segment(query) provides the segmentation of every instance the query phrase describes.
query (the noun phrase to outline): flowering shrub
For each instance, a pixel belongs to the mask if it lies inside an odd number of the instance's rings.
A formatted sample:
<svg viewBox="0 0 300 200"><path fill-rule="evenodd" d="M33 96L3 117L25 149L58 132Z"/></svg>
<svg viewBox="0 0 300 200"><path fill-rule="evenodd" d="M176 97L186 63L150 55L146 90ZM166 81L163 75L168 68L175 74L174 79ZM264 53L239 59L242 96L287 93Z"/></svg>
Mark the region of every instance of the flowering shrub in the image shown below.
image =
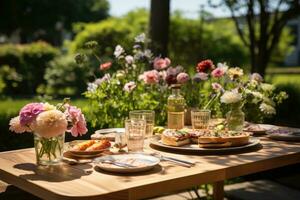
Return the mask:
<svg viewBox="0 0 300 200"><path fill-rule="evenodd" d="M264 118L276 114L276 106L280 104L285 99L289 96L284 91L278 92L275 91L275 86L264 82L262 77L257 73L253 73L252 75L246 76L241 68L237 67L231 68L225 63L218 63L216 68L211 60L205 60L198 63L196 67L197 72L187 85L186 84L185 92L188 105L192 107L210 108L217 117L224 117L228 109L227 105L239 103L244 106L244 110L247 120L255 122L263 122Z"/></svg>
<svg viewBox="0 0 300 200"><path fill-rule="evenodd" d="M145 34L141 34L134 38L134 44L131 52L127 51L120 45L116 45L114 52L114 59L107 61L101 60L97 55L97 48L95 48L95 42L88 42L88 47L96 57L100 63L100 70L102 74L102 78L97 78L92 82L88 83L88 89L84 94L90 101L90 106L87 110L89 118L93 126L104 127L122 127L124 119L128 117L129 110L147 109L156 111L156 120L157 124L164 124L166 120L166 103L169 93L168 86L172 84L185 84L189 79L189 75L183 71L182 66L172 67L170 58L154 57L151 51L146 48L147 40ZM78 54L75 59L79 63L85 62L83 58L89 56ZM114 71L109 69L114 67Z"/></svg>

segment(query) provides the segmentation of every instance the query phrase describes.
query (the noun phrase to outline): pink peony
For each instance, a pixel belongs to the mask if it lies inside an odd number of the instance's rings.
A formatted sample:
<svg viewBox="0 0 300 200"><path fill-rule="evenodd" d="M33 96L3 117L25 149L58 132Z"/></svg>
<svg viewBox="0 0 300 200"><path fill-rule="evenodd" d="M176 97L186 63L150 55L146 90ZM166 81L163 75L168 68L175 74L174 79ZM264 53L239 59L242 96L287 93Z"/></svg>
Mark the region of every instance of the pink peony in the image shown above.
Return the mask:
<svg viewBox="0 0 300 200"><path fill-rule="evenodd" d="M112 63L113 62L105 62L107 63L102 63L100 66L100 70L103 70L101 71L106 70L107 70L111 67Z"/></svg>
<svg viewBox="0 0 300 200"><path fill-rule="evenodd" d="M196 82L200 82L208 79L208 74L203 72L202 72L195 74L195 76L193 78L194 81Z"/></svg>
<svg viewBox="0 0 300 200"><path fill-rule="evenodd" d="M31 123L35 120L37 116L45 110L43 104L41 103L30 103L26 105L21 109L19 114L20 118L20 124L23 126L27 125Z"/></svg>
<svg viewBox="0 0 300 200"><path fill-rule="evenodd" d="M131 81L127 83L124 85L124 86L123 90L127 92L131 92L133 90L135 90L133 89L137 87L136 86L135 82Z"/></svg>
<svg viewBox="0 0 300 200"><path fill-rule="evenodd" d="M164 58L160 58L158 57L154 59L153 65L156 70L161 70L167 68L171 63L170 59L166 57L167 58L162 59Z"/></svg>
<svg viewBox="0 0 300 200"><path fill-rule="evenodd" d="M219 67L215 69L211 72L211 75L216 78L222 77L225 73L225 70L223 68L219 68Z"/></svg>
<svg viewBox="0 0 300 200"><path fill-rule="evenodd" d="M145 83L148 84L155 84L159 82L159 75L158 71L154 70L150 70L152 71L148 71L144 72L143 77Z"/></svg>
<svg viewBox="0 0 300 200"><path fill-rule="evenodd" d="M76 137L79 135L82 136L80 135L86 134L88 130L86 127L86 122L84 117L81 111L81 110L74 106L67 106L66 114L67 116L68 121L70 121L72 125L73 125L69 131L70 131L72 135Z"/></svg>
<svg viewBox="0 0 300 200"><path fill-rule="evenodd" d="M10 126L9 130L14 132L17 133L31 132L31 129L27 126L26 125L24 126L20 124L20 120L18 115L17 117L15 117L11 119L9 124Z"/></svg>
<svg viewBox="0 0 300 200"><path fill-rule="evenodd" d="M189 79L189 75L186 73L182 72L178 74L177 77L177 82L181 84L186 83Z"/></svg>
<svg viewBox="0 0 300 200"><path fill-rule="evenodd" d="M67 125L68 125L65 114L58 110L51 110L43 112L37 116L36 121L32 124L33 129L36 133L42 137L49 138L57 136L63 134L67 129Z"/></svg>

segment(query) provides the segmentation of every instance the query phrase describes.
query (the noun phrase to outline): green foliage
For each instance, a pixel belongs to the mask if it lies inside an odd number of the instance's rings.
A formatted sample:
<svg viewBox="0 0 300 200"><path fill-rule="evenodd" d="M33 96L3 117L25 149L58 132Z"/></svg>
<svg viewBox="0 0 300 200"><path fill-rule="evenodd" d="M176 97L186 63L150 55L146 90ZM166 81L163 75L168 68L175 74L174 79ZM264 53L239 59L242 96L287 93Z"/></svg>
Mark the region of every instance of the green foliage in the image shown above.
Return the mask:
<svg viewBox="0 0 300 200"><path fill-rule="evenodd" d="M2 20L0 24L0 32L9 36L11 34L19 31L22 42L29 42L42 39L53 44L60 44L60 40L61 36L65 30L71 31L72 25L75 22L93 22L101 20L108 16L109 4L107 0L65 0L60 3L50 0L33 0L27 1L5 0L0 1L0 13Z"/></svg>
<svg viewBox="0 0 300 200"><path fill-rule="evenodd" d="M211 21L202 21L190 19L186 19L181 16L179 12L171 18L170 35L169 52L170 56L175 63L179 63L190 66L195 66L198 61L209 58L217 62L226 61L230 64L239 66L248 62L248 58L245 49L234 31L234 25L230 20L226 19Z"/></svg>
<svg viewBox="0 0 300 200"><path fill-rule="evenodd" d="M30 94L34 94L38 86L44 82L43 76L48 62L58 55L59 51L55 48L48 44L44 42L38 42L24 45L16 45L10 44L0 45L0 66L5 65L0 72L2 77L4 77L5 85L4 93L10 95L22 94L23 95Z"/></svg>
<svg viewBox="0 0 300 200"><path fill-rule="evenodd" d="M86 90L86 82L88 82L88 78L91 73L92 75L92 68L85 65L77 65L74 61L74 56L68 55L70 56L64 56L58 57L53 60L49 63L49 67L46 70L44 77L47 83L38 87L37 92L41 94L47 94L55 97L60 96L66 95L70 96L79 95Z"/></svg>

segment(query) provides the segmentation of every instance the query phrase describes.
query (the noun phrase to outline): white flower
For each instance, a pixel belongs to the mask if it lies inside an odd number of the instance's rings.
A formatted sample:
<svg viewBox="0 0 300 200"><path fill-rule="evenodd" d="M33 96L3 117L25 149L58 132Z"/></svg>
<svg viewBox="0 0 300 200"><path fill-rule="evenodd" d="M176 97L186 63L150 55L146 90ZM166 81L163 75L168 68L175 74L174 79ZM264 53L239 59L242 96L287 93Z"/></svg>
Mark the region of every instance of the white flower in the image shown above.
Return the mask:
<svg viewBox="0 0 300 200"><path fill-rule="evenodd" d="M147 58L151 58L152 57L152 53L151 50L147 49L144 51L144 56Z"/></svg>
<svg viewBox="0 0 300 200"><path fill-rule="evenodd" d="M123 90L127 92L131 92L136 86L135 82L131 81L127 83L124 85L124 86Z"/></svg>
<svg viewBox="0 0 300 200"><path fill-rule="evenodd" d="M115 48L114 54L117 59L124 51L123 47L119 45L118 44Z"/></svg>
<svg viewBox="0 0 300 200"><path fill-rule="evenodd" d="M125 58L125 59L127 63L127 64L131 64L135 61L134 60L133 56L129 55L128 54Z"/></svg>
<svg viewBox="0 0 300 200"><path fill-rule="evenodd" d="M214 83L211 84L213 90L215 90L215 92L219 92L223 90L222 84L221 86L219 83L214 82Z"/></svg>
<svg viewBox="0 0 300 200"><path fill-rule="evenodd" d="M276 111L274 107L265 103L261 103L261 105L259 107L260 110L264 113L269 115L276 114Z"/></svg>
<svg viewBox="0 0 300 200"><path fill-rule="evenodd" d="M43 103L43 104L45 111L52 110L56 109L56 107L52 105L47 102L45 103Z"/></svg>
<svg viewBox="0 0 300 200"><path fill-rule="evenodd" d="M251 91L251 93L255 98L262 99L264 98L264 95L262 93L255 91Z"/></svg>
<svg viewBox="0 0 300 200"><path fill-rule="evenodd" d="M20 122L19 116L12 118L9 123L10 127L9 130L14 132L16 133L31 132L31 129L29 127L21 125Z"/></svg>
<svg viewBox="0 0 300 200"><path fill-rule="evenodd" d="M217 68L219 68L223 70L225 74L225 72L228 70L229 67L226 63L226 62L222 63L218 63L217 65Z"/></svg>
<svg viewBox="0 0 300 200"><path fill-rule="evenodd" d="M146 37L145 33L143 33L139 35L134 38L136 43L144 43L146 38Z"/></svg>
<svg viewBox="0 0 300 200"><path fill-rule="evenodd" d="M91 92L97 91L96 90L98 86L97 84L93 83L88 83L88 85L87 90Z"/></svg>
<svg viewBox="0 0 300 200"><path fill-rule="evenodd" d="M242 100L242 95L239 93L232 91L226 91L221 97L221 102L227 104L237 103L238 102Z"/></svg>
<svg viewBox="0 0 300 200"><path fill-rule="evenodd" d="M265 83L262 83L261 86L262 90L266 92L270 92L274 90L275 88L273 85Z"/></svg>

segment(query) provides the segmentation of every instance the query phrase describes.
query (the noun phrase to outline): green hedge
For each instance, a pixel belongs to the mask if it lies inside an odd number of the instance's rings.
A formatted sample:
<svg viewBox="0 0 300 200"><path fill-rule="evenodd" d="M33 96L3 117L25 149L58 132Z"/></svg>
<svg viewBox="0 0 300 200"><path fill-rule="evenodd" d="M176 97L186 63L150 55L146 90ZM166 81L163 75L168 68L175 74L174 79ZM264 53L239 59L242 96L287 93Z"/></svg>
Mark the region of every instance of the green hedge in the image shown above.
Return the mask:
<svg viewBox="0 0 300 200"><path fill-rule="evenodd" d="M1 79L5 82L5 87L2 92L7 95L30 95L35 94L37 87L41 84L45 82L43 77L45 72L46 67L49 61L59 54L59 50L44 42L37 42L29 44L22 45L8 44L0 45L0 67L1 65L0 75ZM10 74L11 78L6 77Z"/></svg>

